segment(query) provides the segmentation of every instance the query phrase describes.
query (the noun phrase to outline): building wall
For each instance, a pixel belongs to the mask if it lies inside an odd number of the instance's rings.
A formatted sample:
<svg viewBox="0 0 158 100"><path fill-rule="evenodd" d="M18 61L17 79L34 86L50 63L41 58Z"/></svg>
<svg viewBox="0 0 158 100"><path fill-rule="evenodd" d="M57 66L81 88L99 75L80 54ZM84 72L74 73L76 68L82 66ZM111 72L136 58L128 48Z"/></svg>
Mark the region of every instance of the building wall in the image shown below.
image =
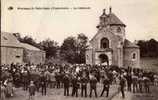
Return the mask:
<svg viewBox="0 0 158 100"><path fill-rule="evenodd" d="M93 53L92 49L87 49L86 52L86 64L88 64L92 65L93 63Z"/></svg>
<svg viewBox="0 0 158 100"><path fill-rule="evenodd" d="M112 56L111 52L95 52L95 64L100 64L100 59L97 57L101 54L103 54L107 55L109 61L109 65L112 65Z"/></svg>
<svg viewBox="0 0 158 100"><path fill-rule="evenodd" d="M38 64L46 62L45 61L45 52L43 51L37 51L25 49L24 52L24 61L25 63Z"/></svg>
<svg viewBox="0 0 158 100"><path fill-rule="evenodd" d="M10 47L1 47L1 63L4 64L19 63L23 63L23 49L22 48Z"/></svg>
<svg viewBox="0 0 158 100"><path fill-rule="evenodd" d="M91 42L91 44L93 49L96 50L100 49L100 40L104 37L108 38L109 42L109 48L113 49L112 50L112 54L111 56L113 57L110 57L112 61L112 65L119 65L117 66L123 65L123 57L121 56L120 58L121 53L122 54L123 50L123 46L121 46L121 49L119 52L118 48L118 44L119 46L120 42L123 42L123 38L122 37L111 32L111 31L113 28L112 29L107 27L108 28L104 28L100 30L98 30L98 32ZM120 64L118 60L118 58L120 60ZM120 56L118 53L120 52Z"/></svg>
<svg viewBox="0 0 158 100"><path fill-rule="evenodd" d="M124 67L129 67L127 66L134 68L140 68L140 52L139 48L124 48ZM135 59L132 58L134 53L136 54L136 55Z"/></svg>

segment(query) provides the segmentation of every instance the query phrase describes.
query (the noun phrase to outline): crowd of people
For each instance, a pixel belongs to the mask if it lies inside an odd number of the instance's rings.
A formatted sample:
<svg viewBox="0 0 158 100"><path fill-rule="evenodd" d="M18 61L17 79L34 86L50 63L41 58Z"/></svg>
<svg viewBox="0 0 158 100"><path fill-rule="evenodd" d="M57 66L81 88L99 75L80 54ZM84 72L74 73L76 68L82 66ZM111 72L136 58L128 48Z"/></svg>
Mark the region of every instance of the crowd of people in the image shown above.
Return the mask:
<svg viewBox="0 0 158 100"><path fill-rule="evenodd" d="M33 64L13 64L9 65L3 65L1 66L2 70L1 83L1 100L5 100L5 97L10 97L14 96L14 88L17 88L22 87L24 91L28 91L30 96L31 100L35 94L35 92L41 92L42 95L47 95L47 89L50 88L54 88L58 89L63 88L64 92L64 96L74 96L78 97L80 95L79 94L83 97L92 97L92 93L94 90L95 97L98 97L98 94L97 89L98 85L96 84L101 84L102 88L101 93L99 96L103 96L103 94L106 90L106 97L110 96L109 95L110 86L114 84L118 84L119 86L119 90L122 94L123 99L125 96L125 90L127 87L127 91L130 91L134 93L138 92L143 93L143 92L148 93L150 93L150 85L154 85L158 86L158 74L140 69L137 68L125 67L120 68L116 66L98 65L76 64L44 64L35 65ZM81 93L80 94L79 89L81 89Z"/></svg>

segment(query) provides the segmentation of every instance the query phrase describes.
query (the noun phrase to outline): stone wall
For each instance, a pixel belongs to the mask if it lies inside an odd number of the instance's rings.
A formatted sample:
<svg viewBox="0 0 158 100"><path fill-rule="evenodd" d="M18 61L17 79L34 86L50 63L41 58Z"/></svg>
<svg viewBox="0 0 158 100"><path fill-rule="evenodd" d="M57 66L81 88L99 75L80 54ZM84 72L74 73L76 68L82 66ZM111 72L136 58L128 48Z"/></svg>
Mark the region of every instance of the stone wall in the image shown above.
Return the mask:
<svg viewBox="0 0 158 100"><path fill-rule="evenodd" d="M1 47L1 59L0 59L2 64L6 64L17 63L23 63L23 49L22 48L10 47Z"/></svg>
<svg viewBox="0 0 158 100"><path fill-rule="evenodd" d="M140 61L140 52L139 48L124 48L124 67L129 67L127 66L134 68L140 68L140 63L139 65ZM133 58L133 54L135 53L136 55L134 60Z"/></svg>
<svg viewBox="0 0 158 100"><path fill-rule="evenodd" d="M24 61L25 63L38 64L46 62L45 61L45 52L43 51L38 51L32 50L24 49Z"/></svg>
<svg viewBox="0 0 158 100"><path fill-rule="evenodd" d="M109 48L113 49L112 50L112 65L118 65L119 64L118 59L121 61L119 62L123 62L123 57L120 57L120 59L119 59L118 55L119 57L118 53L118 48L117 48L121 41L122 43L123 39L119 36L111 32L111 29L107 27L108 28L104 28L100 30L98 30L98 32L91 41L90 44L91 42L92 47L94 50L99 49L100 49L100 43L101 39L105 37L106 38L109 40Z"/></svg>
<svg viewBox="0 0 158 100"><path fill-rule="evenodd" d="M87 49L86 52L86 56L85 54L86 58L86 64L88 64L92 65L93 63L93 54L92 49Z"/></svg>
<svg viewBox="0 0 158 100"><path fill-rule="evenodd" d="M100 64L100 59L98 58L100 54L104 54L108 57L109 63L109 65L112 65L112 53L110 52L95 52L95 64Z"/></svg>

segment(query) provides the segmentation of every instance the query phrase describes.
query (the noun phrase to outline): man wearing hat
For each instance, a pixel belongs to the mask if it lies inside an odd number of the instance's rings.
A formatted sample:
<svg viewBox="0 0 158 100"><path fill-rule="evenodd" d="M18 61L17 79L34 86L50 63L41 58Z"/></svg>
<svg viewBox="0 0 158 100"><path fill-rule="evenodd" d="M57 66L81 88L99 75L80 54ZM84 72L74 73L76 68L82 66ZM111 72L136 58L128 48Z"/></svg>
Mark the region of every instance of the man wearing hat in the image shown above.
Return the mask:
<svg viewBox="0 0 158 100"><path fill-rule="evenodd" d="M85 97L87 97L87 88L88 78L86 76L86 72L82 72L84 73L82 77L81 78L81 95L83 98L83 91L85 93Z"/></svg>
<svg viewBox="0 0 158 100"><path fill-rule="evenodd" d="M105 75L103 79L103 89L100 96L102 96L105 90L106 90L107 93L106 96L107 98L109 94L110 82L110 81L106 75Z"/></svg>
<svg viewBox="0 0 158 100"><path fill-rule="evenodd" d="M91 98L93 89L95 93L95 97L97 97L97 88L96 90L97 80L96 78L93 74L90 79L90 95L89 95Z"/></svg>
<svg viewBox="0 0 158 100"><path fill-rule="evenodd" d="M76 95L77 98L78 96L78 89L79 87L77 75L75 74L72 78L72 96Z"/></svg>
<svg viewBox="0 0 158 100"><path fill-rule="evenodd" d="M70 82L69 78L68 73L65 73L64 77L63 78L64 90L64 96L69 96L69 86Z"/></svg>

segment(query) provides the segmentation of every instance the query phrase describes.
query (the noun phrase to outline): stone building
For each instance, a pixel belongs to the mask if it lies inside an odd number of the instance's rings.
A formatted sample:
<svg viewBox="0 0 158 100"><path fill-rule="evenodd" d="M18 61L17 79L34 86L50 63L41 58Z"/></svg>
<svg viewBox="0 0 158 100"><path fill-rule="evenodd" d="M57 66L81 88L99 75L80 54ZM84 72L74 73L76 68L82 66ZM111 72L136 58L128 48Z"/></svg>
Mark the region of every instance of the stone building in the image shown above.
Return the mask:
<svg viewBox="0 0 158 100"><path fill-rule="evenodd" d="M86 63L89 64L93 65L94 64L115 65L121 67L125 66L126 68L127 66L134 67L139 67L140 57L140 53L139 46L138 46L135 44L126 39L125 34L125 29L126 25L113 13L111 7L109 9L109 13L107 14L104 8L103 13L100 17L100 22L98 26L97 25L98 31L94 37L89 41L89 46L87 50L86 51Z"/></svg>
<svg viewBox="0 0 158 100"><path fill-rule="evenodd" d="M45 61L45 51L39 49L29 44L25 43L20 43L21 45L24 49L23 53L24 51L23 55L24 55L23 61L26 63L35 64L41 64L39 63L43 64Z"/></svg>
<svg viewBox="0 0 158 100"><path fill-rule="evenodd" d="M44 63L45 61L45 51L43 51L33 46L26 43L21 43L21 42L17 40L16 36L13 35L13 34L5 32L2 32L1 35L1 46L0 44L1 50L1 54L0 58L1 64L5 64L18 63L26 63L37 64Z"/></svg>
<svg viewBox="0 0 158 100"><path fill-rule="evenodd" d="M1 64L5 64L18 63L23 63L23 50L22 46L21 46L19 41L17 40L15 36L9 33L3 32L1 34L1 43L0 48L1 46L0 50L1 48L1 55L0 59L1 57L0 61L1 59Z"/></svg>

